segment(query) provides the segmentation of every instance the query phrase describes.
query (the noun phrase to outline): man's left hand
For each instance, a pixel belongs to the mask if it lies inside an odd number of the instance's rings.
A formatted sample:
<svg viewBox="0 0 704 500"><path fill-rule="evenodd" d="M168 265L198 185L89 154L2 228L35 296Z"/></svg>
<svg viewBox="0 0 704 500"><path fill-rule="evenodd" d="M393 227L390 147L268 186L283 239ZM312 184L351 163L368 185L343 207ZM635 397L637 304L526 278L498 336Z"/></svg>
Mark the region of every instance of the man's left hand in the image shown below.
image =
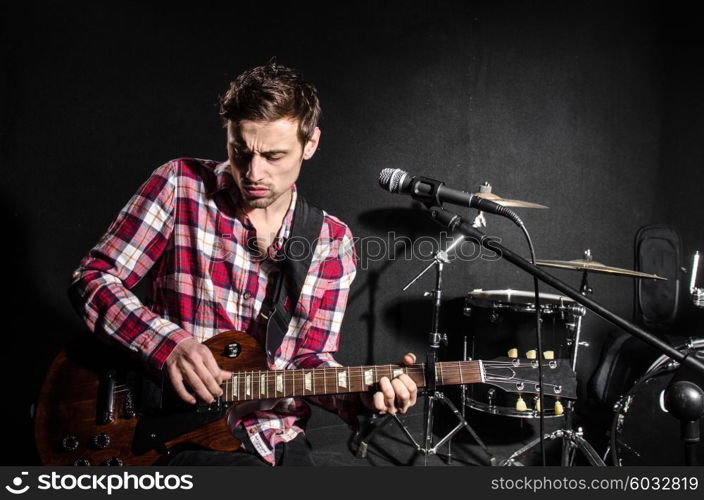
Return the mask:
<svg viewBox="0 0 704 500"><path fill-rule="evenodd" d="M399 412L403 414L416 403L417 397L417 387L414 381L406 374L402 374L390 380L388 377L382 377L379 382L379 390L374 393L364 393L361 395L362 401L368 408L381 414L395 414ZM409 365L415 363L417 357L412 353L407 353L402 360L402 364Z"/></svg>

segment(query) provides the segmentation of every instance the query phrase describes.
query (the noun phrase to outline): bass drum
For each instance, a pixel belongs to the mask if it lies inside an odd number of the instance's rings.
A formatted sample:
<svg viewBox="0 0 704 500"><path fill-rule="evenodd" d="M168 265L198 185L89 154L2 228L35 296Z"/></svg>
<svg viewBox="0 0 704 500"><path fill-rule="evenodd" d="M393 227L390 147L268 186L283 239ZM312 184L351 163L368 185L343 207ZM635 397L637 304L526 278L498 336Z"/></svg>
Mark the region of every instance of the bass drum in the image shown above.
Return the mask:
<svg viewBox="0 0 704 500"><path fill-rule="evenodd" d="M685 465L684 454L684 445L680 438L680 422L665 410L664 392L680 364L663 354L652 364L643 377L638 380L626 395L621 398L616 406L616 412L611 431L611 448L615 464L621 466ZM676 348L683 353L689 350L704 351L704 339L697 339ZM704 464L704 441L697 447L697 464ZM700 423L702 436L704 437L704 418Z"/></svg>

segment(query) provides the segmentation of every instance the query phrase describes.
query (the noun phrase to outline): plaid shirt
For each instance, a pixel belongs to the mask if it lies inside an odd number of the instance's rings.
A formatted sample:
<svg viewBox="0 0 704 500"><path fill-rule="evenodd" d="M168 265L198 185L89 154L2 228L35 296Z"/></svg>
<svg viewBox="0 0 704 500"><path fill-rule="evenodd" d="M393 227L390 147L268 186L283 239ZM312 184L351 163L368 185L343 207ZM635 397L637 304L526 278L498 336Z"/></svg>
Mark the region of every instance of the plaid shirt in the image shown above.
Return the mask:
<svg viewBox="0 0 704 500"><path fill-rule="evenodd" d="M265 256L255 246L256 231L249 219L236 209L237 189L226 163L195 159L177 159L157 168L122 210L107 232L81 262L74 274L71 290L75 306L91 330L107 334L138 354L160 371L174 348L181 340L194 337L201 342L223 331L232 330L247 332L263 344L266 324L258 317L262 304L270 298L278 268L275 258L289 234L297 195L294 186L292 202L277 236ZM318 244L287 333L270 366L274 369L340 366L334 359L349 289L355 275L355 254L351 232L339 219L325 213ZM274 464L274 445L289 441L302 431L310 414L308 406L297 397L268 402L247 414L231 419L231 425L243 424L256 451L270 464ZM359 402L358 394L306 398L337 413L349 423L354 424ZM149 272L152 287L144 304L130 291Z"/></svg>

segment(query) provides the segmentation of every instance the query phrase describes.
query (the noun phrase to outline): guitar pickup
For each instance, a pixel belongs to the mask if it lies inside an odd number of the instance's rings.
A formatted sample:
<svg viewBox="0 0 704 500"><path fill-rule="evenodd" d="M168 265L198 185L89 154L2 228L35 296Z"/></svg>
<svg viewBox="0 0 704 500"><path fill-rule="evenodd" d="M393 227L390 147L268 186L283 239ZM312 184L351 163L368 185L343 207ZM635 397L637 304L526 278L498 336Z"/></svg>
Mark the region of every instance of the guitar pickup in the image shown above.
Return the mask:
<svg viewBox="0 0 704 500"><path fill-rule="evenodd" d="M214 401L210 404L200 403L199 401L197 409L196 408L197 413L218 413L223 411L223 405L221 397L216 397Z"/></svg>
<svg viewBox="0 0 704 500"><path fill-rule="evenodd" d="M110 369L105 372L101 378L99 385L99 389L97 409L97 422L100 424L108 424L114 422L115 417L114 413L115 397L115 384L117 374L115 369Z"/></svg>

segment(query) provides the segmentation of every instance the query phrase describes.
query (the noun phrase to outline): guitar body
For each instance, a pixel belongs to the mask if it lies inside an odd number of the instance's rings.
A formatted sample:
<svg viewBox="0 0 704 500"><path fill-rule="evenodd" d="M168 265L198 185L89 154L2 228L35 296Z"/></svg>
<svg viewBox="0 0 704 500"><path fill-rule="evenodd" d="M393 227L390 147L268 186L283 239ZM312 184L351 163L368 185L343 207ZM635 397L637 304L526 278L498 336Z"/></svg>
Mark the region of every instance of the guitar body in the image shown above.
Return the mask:
<svg viewBox="0 0 704 500"><path fill-rule="evenodd" d="M228 428L222 407L209 412L209 407L205 406L205 415L184 432L180 422L172 426L174 430L169 433L169 426L187 414L189 418L199 413L192 405L181 404L183 412L164 417L159 411L142 411L140 399L144 397L142 370L139 363L121 354L119 348L110 348L92 337L77 342L59 353L50 367L41 391L35 418L35 437L40 458L45 465L151 465L165 463L171 458L168 450L177 450L181 447L192 447L223 451L236 451L240 445ZM205 342L222 368L233 371L266 369L266 359L258 342L249 335L239 332L223 332ZM140 435L140 428L146 426L147 437L137 443L135 438ZM105 408L112 408L112 421L104 422ZM239 352L236 357L230 357L233 345ZM147 427L153 421L152 429Z"/></svg>

